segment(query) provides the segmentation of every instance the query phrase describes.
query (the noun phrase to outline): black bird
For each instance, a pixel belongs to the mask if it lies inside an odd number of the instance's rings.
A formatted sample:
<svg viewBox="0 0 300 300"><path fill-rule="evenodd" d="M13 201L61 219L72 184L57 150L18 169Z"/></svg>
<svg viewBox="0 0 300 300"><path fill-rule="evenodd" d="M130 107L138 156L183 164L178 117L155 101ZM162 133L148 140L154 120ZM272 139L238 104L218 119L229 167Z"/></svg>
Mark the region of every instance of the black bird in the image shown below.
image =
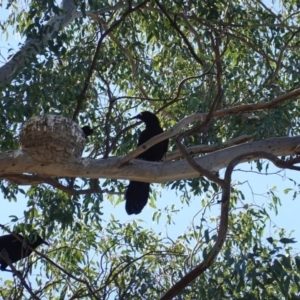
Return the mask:
<svg viewBox="0 0 300 300"><path fill-rule="evenodd" d="M91 135L93 134L93 129L88 126L85 126L81 128L86 138Z"/></svg>
<svg viewBox="0 0 300 300"><path fill-rule="evenodd" d="M34 249L40 245L45 244L49 246L49 244L39 236L35 236L35 240L33 242L27 241L26 240L23 244L24 237L19 234L9 234L7 235L0 236L0 252L3 257L2 249L6 251L11 263L14 263L30 255L33 252L25 245L28 245ZM10 271L5 269L8 265L2 257L0 257L0 270L3 271ZM16 235L20 237L21 241L15 236Z"/></svg>
<svg viewBox="0 0 300 300"><path fill-rule="evenodd" d="M147 203L149 195L150 183L141 182L135 181L130 181L127 190L125 194L126 203L125 207L127 214L139 214ZM138 142L138 146L144 143L153 137L162 133L164 131L161 127L158 119L155 114L148 111L145 111L130 119L140 119L146 124L146 128L140 134ZM149 161L160 161L164 155L167 151L168 145L168 140L165 140L153 146L138 156L137 158Z"/></svg>

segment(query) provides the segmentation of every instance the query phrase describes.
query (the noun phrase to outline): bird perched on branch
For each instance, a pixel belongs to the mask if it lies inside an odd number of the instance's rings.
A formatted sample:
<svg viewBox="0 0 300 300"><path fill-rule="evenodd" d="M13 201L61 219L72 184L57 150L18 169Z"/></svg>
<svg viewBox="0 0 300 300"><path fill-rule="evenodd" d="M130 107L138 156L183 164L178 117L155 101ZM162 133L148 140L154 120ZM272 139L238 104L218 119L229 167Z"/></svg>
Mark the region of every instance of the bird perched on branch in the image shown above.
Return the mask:
<svg viewBox="0 0 300 300"><path fill-rule="evenodd" d="M81 128L86 138L91 135L93 134L93 129L88 126L85 126Z"/></svg>
<svg viewBox="0 0 300 300"><path fill-rule="evenodd" d="M141 182L137 181L130 181L125 196L126 202L125 207L127 214L139 214L147 203L149 195L150 183ZM138 147L144 143L153 137L162 133L164 131L161 127L158 119L155 114L148 111L145 111L130 119L138 119L142 121L146 124L146 128L140 134L138 142ZM149 161L160 161L164 155L167 151L168 145L168 140L165 140L153 146L144 152L137 156L137 158Z"/></svg>
<svg viewBox="0 0 300 300"><path fill-rule="evenodd" d="M0 262L0 271L11 271L5 269L8 265L6 261L2 258L7 254L11 262L14 263L24 258L29 256L33 251L27 247L29 246L34 249L40 245L45 244L49 246L49 244L39 236L32 237L35 238L31 243L29 240L24 241L24 237L19 234L10 234L6 235L0 236L0 255L1 253ZM20 240L16 237L17 235L20 239ZM1 251L5 250L4 253Z"/></svg>

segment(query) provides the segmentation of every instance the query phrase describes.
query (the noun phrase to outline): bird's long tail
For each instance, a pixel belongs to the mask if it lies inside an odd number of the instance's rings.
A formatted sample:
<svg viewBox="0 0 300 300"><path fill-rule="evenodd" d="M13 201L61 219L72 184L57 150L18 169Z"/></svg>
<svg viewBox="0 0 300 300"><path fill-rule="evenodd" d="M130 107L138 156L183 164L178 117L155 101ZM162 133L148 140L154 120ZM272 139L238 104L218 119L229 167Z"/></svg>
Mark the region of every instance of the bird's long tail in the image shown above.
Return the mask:
<svg viewBox="0 0 300 300"><path fill-rule="evenodd" d="M147 203L149 195L150 184L148 183L134 181L130 181L127 190L125 194L126 203L125 207L126 211L129 215L134 214L139 214Z"/></svg>

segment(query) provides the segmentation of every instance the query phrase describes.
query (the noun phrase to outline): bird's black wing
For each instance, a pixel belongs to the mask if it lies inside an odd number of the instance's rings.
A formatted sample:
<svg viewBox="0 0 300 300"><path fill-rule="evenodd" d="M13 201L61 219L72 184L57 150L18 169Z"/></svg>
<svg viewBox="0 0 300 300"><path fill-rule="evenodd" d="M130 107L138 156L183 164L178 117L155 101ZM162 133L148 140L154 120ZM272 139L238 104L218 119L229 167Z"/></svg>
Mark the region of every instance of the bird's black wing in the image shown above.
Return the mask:
<svg viewBox="0 0 300 300"><path fill-rule="evenodd" d="M21 255L22 247L22 242L17 239L13 234L9 234L0 237L0 251L5 250L9 257L12 263L13 263L20 259L22 254ZM8 265L5 261L5 260L0 258L0 262L1 266L0 268L2 271L6 271L5 270ZM23 238L22 236L19 237Z"/></svg>
<svg viewBox="0 0 300 300"><path fill-rule="evenodd" d="M21 241L13 234L7 234L9 235L0 236L0 250L1 252L4 248L7 253L11 262L14 263L28 256L32 253L32 250L27 247L28 245L35 249L38 246L44 243L49 244L47 242L43 240L40 236L37 236L37 240L33 243L31 243L28 241L24 243L23 242L24 237L19 234L16 234L20 237ZM2 259L0 257L0 270L5 271L6 267L8 266L6 262Z"/></svg>
<svg viewBox="0 0 300 300"><path fill-rule="evenodd" d="M147 203L149 195L150 185L149 183L133 181L130 181L130 182L126 191L125 196L126 202L125 207L127 214L131 215L132 214L139 214L145 206Z"/></svg>
<svg viewBox="0 0 300 300"><path fill-rule="evenodd" d="M151 147L144 152L137 156L137 158L143 159L149 161L160 161L163 157L164 153L166 152L164 144L164 142L161 142ZM159 127L155 127L157 128L152 128L146 129L142 132L139 138L138 145L139 146L146 142L153 137L162 133L164 131Z"/></svg>
<svg viewBox="0 0 300 300"><path fill-rule="evenodd" d="M138 141L138 145L136 146L140 146L141 145L150 139L154 136L149 130L146 129L142 131L140 135Z"/></svg>

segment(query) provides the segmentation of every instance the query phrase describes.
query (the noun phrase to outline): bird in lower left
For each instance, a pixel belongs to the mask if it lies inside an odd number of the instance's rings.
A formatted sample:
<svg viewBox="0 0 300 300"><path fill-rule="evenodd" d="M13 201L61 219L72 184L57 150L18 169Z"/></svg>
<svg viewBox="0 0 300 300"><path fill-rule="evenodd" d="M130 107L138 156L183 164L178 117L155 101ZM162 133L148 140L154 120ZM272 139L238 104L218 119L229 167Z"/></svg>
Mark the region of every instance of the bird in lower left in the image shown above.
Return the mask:
<svg viewBox="0 0 300 300"><path fill-rule="evenodd" d="M1 253L0 261L0 271L7 271L12 272L6 269L8 265L6 261L1 257L6 255L1 251L5 250L12 264L24 258L29 256L32 252L32 251L28 246L34 249L43 244L50 245L38 235L33 238L35 238L32 242L28 241L24 241L24 237L19 234L9 234L0 236L0 255ZM20 239L20 240L16 237L17 235Z"/></svg>

